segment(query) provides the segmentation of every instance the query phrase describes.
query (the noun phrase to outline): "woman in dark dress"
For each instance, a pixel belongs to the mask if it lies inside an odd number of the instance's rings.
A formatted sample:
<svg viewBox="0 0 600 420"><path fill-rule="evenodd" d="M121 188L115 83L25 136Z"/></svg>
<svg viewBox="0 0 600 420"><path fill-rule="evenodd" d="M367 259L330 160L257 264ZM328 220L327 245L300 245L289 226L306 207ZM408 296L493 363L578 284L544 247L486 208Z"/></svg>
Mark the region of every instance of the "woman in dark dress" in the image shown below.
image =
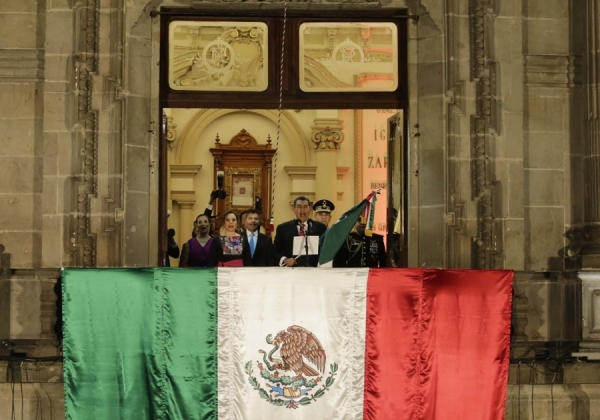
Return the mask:
<svg viewBox="0 0 600 420"><path fill-rule="evenodd" d="M214 238L211 248L210 262L210 266L217 267L238 267L243 266L244 257L248 251L248 247L245 237L239 232L238 223L238 217L234 211L230 210L223 215L223 222L221 231L221 235Z"/></svg>
<svg viewBox="0 0 600 420"><path fill-rule="evenodd" d="M204 213L196 217L194 224L194 230L195 236L190 239L183 245L180 260L180 267L206 267L210 266L210 252L214 239L210 235L210 219Z"/></svg>

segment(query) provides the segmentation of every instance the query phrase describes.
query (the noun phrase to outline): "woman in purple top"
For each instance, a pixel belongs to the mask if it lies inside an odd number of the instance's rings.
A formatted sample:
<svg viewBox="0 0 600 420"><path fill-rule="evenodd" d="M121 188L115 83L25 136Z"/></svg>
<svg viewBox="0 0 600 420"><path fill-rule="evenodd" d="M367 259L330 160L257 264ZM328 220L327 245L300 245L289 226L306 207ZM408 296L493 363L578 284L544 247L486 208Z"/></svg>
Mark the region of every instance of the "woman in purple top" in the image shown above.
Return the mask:
<svg viewBox="0 0 600 420"><path fill-rule="evenodd" d="M197 235L183 244L179 267L205 267L209 266L210 254L211 247L214 239L209 235L210 229L210 219L204 214L200 214L194 223L194 233Z"/></svg>

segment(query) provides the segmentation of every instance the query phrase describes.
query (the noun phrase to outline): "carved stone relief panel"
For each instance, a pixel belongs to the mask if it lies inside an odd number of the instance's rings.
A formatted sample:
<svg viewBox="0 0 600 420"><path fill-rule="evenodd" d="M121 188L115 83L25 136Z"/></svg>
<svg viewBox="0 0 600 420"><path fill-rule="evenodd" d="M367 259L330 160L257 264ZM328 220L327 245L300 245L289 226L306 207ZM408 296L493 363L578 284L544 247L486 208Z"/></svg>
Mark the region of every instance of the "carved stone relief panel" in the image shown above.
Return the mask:
<svg viewBox="0 0 600 420"><path fill-rule="evenodd" d="M169 28L169 85L173 90L214 91L264 91L268 86L268 29L266 24L261 22L224 22L172 21Z"/></svg>
<svg viewBox="0 0 600 420"><path fill-rule="evenodd" d="M361 91L395 91L398 86L398 43L397 28L394 23L360 23L313 22L301 24L299 29L300 69L300 88L306 92Z"/></svg>

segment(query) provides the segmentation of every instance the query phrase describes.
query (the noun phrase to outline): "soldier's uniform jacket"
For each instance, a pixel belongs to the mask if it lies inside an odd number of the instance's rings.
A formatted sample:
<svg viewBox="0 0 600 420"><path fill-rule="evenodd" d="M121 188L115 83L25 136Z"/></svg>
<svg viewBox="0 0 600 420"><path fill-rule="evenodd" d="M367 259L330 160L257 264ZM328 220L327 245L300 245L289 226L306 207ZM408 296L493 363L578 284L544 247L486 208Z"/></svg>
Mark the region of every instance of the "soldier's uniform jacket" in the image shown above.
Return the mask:
<svg viewBox="0 0 600 420"><path fill-rule="evenodd" d="M353 231L346 239L333 261L333 267L385 267L386 263L385 244L384 246L383 236L373 233L371 237L364 235L362 236Z"/></svg>

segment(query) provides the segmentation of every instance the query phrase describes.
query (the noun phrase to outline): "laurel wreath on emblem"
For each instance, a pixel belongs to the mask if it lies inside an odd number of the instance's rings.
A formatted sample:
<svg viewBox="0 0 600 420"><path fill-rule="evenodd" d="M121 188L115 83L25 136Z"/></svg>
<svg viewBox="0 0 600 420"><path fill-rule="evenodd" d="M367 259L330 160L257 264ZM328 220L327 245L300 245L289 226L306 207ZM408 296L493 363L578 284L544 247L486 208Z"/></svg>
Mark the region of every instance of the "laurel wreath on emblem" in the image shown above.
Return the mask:
<svg viewBox="0 0 600 420"><path fill-rule="evenodd" d="M257 378L253 375L254 369L252 360L245 363L245 367L249 383L259 394L261 398L276 406L286 406L286 408L296 409L301 405L308 405L325 395L326 391L334 384L338 369L337 363L330 364L329 375L321 385L322 375L325 370L326 354L318 339L309 331L299 326L294 325L276 335L274 340L270 334L266 338L267 343L275 346L268 354L263 349L258 352L263 354L263 360L256 363L263 381L269 390L263 387ZM280 375L280 371L293 371L296 375ZM272 356L278 349L281 359L276 359ZM307 362L313 363L317 370L311 366ZM305 376L313 377L308 380Z"/></svg>

